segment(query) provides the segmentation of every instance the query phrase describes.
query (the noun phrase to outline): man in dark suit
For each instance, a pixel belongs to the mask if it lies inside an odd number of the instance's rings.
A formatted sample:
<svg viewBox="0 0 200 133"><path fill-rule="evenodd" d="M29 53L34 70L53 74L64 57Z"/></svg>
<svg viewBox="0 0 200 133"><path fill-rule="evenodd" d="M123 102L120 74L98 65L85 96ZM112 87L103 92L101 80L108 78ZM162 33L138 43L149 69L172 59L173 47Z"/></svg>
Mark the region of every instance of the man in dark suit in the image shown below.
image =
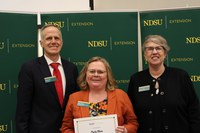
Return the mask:
<svg viewBox="0 0 200 133"><path fill-rule="evenodd" d="M17 94L16 122L16 132L19 133L60 133L60 129L62 122L63 116L68 99L69 95L74 92L79 90L76 81L78 75L78 71L76 66L68 61L61 58L60 53L63 45L61 29L54 25L45 25L41 30L41 40L40 42L41 46L44 50L44 55L33 60L23 64L19 73L19 86ZM59 102L59 98L54 83L57 79L52 75L54 70L50 63L59 63L58 68L61 74L62 83L61 88L63 99L62 103Z"/></svg>

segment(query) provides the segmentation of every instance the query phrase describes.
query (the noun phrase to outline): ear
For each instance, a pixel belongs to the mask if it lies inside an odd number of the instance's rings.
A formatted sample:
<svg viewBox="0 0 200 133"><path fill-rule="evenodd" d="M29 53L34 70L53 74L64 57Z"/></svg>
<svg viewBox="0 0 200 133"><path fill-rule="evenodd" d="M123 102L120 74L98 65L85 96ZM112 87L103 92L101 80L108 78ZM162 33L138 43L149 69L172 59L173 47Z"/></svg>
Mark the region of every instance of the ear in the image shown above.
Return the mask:
<svg viewBox="0 0 200 133"><path fill-rule="evenodd" d="M43 43L41 39L40 41L40 45L43 49Z"/></svg>
<svg viewBox="0 0 200 133"><path fill-rule="evenodd" d="M146 61L147 61L146 54L144 53L143 55Z"/></svg>
<svg viewBox="0 0 200 133"><path fill-rule="evenodd" d="M144 54L145 64L148 64L148 61L146 57L145 56Z"/></svg>
<svg viewBox="0 0 200 133"><path fill-rule="evenodd" d="M166 51L164 54L165 57L163 58L166 58L168 53Z"/></svg>

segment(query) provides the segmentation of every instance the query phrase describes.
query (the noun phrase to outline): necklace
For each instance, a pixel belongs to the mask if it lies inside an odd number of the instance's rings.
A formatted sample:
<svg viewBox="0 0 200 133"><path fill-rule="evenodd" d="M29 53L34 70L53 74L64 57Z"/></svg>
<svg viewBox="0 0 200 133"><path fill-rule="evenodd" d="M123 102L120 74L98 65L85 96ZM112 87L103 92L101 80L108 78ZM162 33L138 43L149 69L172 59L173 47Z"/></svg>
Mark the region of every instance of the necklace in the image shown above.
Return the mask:
<svg viewBox="0 0 200 133"><path fill-rule="evenodd" d="M159 84L158 80L160 80L160 78L159 77L164 73L165 69L164 65L163 67L160 68L160 70L152 72L153 69L151 69L149 70L150 74L155 80L155 84L154 88L156 89L156 92L154 93L159 94ZM154 74L153 75L153 73L154 73Z"/></svg>

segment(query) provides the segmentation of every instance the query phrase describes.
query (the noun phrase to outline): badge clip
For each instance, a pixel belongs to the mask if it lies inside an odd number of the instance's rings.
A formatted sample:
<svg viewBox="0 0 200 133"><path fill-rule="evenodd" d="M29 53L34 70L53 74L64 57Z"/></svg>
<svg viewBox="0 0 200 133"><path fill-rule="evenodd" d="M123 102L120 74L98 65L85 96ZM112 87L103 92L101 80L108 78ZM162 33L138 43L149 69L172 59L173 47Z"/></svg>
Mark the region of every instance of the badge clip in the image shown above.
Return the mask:
<svg viewBox="0 0 200 133"><path fill-rule="evenodd" d="M79 101L78 100L77 106L88 107L90 106L90 103L89 102Z"/></svg>
<svg viewBox="0 0 200 133"><path fill-rule="evenodd" d="M45 77L44 79L46 84L47 83L48 83L56 81L56 77L54 76L50 76L52 77Z"/></svg>
<svg viewBox="0 0 200 133"><path fill-rule="evenodd" d="M150 89L150 85L145 85L147 86L140 86L138 90L138 92L140 92L149 91Z"/></svg>

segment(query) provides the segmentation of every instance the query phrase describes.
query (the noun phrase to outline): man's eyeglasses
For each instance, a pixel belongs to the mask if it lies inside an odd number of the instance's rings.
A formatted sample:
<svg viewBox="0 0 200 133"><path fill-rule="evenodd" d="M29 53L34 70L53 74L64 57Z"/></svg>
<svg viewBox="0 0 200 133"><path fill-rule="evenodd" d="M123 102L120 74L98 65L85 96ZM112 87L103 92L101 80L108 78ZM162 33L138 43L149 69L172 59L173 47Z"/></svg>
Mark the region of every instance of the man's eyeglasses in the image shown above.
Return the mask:
<svg viewBox="0 0 200 133"><path fill-rule="evenodd" d="M89 74L91 75L95 75L97 72L98 75L102 75L107 71L103 70L88 70Z"/></svg>
<svg viewBox="0 0 200 133"><path fill-rule="evenodd" d="M155 51L154 50L154 49L158 52L160 52L164 50L165 49L161 46L156 46L158 47L145 47L145 51L150 53L151 52Z"/></svg>

